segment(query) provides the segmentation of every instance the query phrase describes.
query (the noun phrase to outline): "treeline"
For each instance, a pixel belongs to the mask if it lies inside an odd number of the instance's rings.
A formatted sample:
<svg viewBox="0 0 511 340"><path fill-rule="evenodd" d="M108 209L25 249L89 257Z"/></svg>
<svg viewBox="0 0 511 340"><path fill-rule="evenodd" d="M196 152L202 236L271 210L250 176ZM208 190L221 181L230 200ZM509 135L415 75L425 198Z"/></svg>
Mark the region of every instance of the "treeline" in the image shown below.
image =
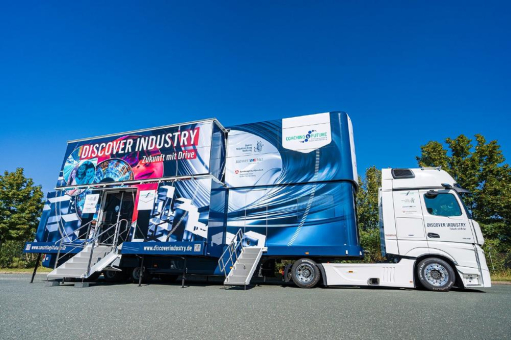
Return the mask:
<svg viewBox="0 0 511 340"><path fill-rule="evenodd" d="M492 271L497 272L511 268L511 168L506 163L500 147L496 141L487 142L483 136L477 134L474 140L467 138L463 134L454 139L447 138L444 144L432 141L421 147L421 155L416 157L419 167L436 167L440 166L445 170L464 188L470 190L471 194L463 194L463 200L474 218L481 226L485 239L484 248L489 266ZM381 184L381 171L374 167L366 170L365 177L359 179L360 188L357 197L358 218L361 241L367 252L365 261L381 260L378 221L378 189Z"/></svg>
<svg viewBox="0 0 511 340"><path fill-rule="evenodd" d="M43 200L43 193L40 186L35 186L33 180L25 177L22 167L13 172L5 171L3 175L0 175L0 268L25 268L34 266L36 257L32 254L23 254L23 246L26 241L33 241L44 203Z"/></svg>

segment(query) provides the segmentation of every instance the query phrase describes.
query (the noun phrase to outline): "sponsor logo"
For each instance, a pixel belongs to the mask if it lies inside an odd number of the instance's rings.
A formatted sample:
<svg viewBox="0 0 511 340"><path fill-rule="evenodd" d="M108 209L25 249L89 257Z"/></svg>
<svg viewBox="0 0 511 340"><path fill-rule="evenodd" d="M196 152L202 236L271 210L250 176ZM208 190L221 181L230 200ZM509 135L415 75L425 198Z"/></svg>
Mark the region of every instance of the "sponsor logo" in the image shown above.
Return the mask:
<svg viewBox="0 0 511 340"><path fill-rule="evenodd" d="M27 244L26 247L26 249L28 252L31 248L31 244Z"/></svg>
<svg viewBox="0 0 511 340"><path fill-rule="evenodd" d="M194 247L194 252L200 252L201 250L201 244L195 244Z"/></svg>
<svg viewBox="0 0 511 340"><path fill-rule="evenodd" d="M259 162L264 161L264 158L249 158L251 159L246 159L236 160L236 164L243 163L255 163Z"/></svg>
<svg viewBox="0 0 511 340"><path fill-rule="evenodd" d="M261 141L257 141L256 145L253 149L254 152L262 152L263 146L264 145Z"/></svg>
<svg viewBox="0 0 511 340"><path fill-rule="evenodd" d="M323 141L328 139L328 133L326 132L319 132L316 130L308 130L306 134L288 136L286 137L286 141L298 141L301 143L305 143Z"/></svg>
<svg viewBox="0 0 511 340"><path fill-rule="evenodd" d="M235 170L235 174L239 174L241 172L239 170Z"/></svg>

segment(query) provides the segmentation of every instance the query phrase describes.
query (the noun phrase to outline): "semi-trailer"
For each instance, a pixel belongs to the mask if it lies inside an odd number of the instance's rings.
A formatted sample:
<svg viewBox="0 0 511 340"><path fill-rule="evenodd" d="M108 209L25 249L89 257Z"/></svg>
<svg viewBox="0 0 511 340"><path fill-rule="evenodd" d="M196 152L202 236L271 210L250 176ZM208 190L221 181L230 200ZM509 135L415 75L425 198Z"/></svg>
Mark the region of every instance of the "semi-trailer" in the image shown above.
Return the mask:
<svg viewBox="0 0 511 340"><path fill-rule="evenodd" d="M211 119L69 141L55 190L48 194L34 242L26 243L25 252L44 254L43 265L54 269L46 276L49 281L94 280L102 273L108 281L146 280L156 275L165 280L176 280L179 275L222 275L226 286L248 286L254 275L272 276L277 261L288 260L283 277L301 287L353 285L357 286L420 287L437 291L447 291L451 288L491 287L491 281L483 250L484 239L479 226L463 203L463 190L448 173L439 168L401 168L383 169L379 198L381 252L386 261L379 263L355 263L364 257L357 228L356 203L358 180L352 122L345 112L323 113L240 125L226 128L215 119Z"/></svg>

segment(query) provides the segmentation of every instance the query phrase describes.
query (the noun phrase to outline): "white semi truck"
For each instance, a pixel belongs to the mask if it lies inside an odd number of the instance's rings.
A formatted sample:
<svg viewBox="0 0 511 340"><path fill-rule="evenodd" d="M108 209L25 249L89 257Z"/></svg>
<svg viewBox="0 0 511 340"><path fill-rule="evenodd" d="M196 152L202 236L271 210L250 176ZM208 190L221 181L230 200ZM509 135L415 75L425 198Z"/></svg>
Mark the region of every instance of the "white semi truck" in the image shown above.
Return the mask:
<svg viewBox="0 0 511 340"><path fill-rule="evenodd" d="M472 219L459 193L465 192L446 171L436 168L415 168L413 169L383 169L381 186L379 193L380 234L382 254L390 261L383 263L323 263L318 265L310 259L302 259L294 263L288 271L296 284L302 287L315 286L322 274L324 286L354 286L421 287L435 291L447 291L455 285L461 288L491 287L491 280L484 253L481 247L485 242L479 224Z"/></svg>

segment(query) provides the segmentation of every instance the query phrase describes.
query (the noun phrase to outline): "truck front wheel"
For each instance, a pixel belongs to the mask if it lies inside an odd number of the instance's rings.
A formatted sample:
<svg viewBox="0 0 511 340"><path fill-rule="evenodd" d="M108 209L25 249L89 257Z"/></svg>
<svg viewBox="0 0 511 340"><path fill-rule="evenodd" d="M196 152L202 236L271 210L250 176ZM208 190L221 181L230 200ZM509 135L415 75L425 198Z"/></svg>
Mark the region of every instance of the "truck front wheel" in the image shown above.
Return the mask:
<svg viewBox="0 0 511 340"><path fill-rule="evenodd" d="M427 289L433 291L449 291L455 282L455 275L454 271L450 265L445 261L441 259L437 258L428 258L421 261L417 267L417 272L419 279L420 283Z"/></svg>
<svg viewBox="0 0 511 340"><path fill-rule="evenodd" d="M300 259L293 264L291 271L292 280L298 287L303 288L312 288L319 282L320 278L320 271L318 267L315 262L309 259Z"/></svg>

